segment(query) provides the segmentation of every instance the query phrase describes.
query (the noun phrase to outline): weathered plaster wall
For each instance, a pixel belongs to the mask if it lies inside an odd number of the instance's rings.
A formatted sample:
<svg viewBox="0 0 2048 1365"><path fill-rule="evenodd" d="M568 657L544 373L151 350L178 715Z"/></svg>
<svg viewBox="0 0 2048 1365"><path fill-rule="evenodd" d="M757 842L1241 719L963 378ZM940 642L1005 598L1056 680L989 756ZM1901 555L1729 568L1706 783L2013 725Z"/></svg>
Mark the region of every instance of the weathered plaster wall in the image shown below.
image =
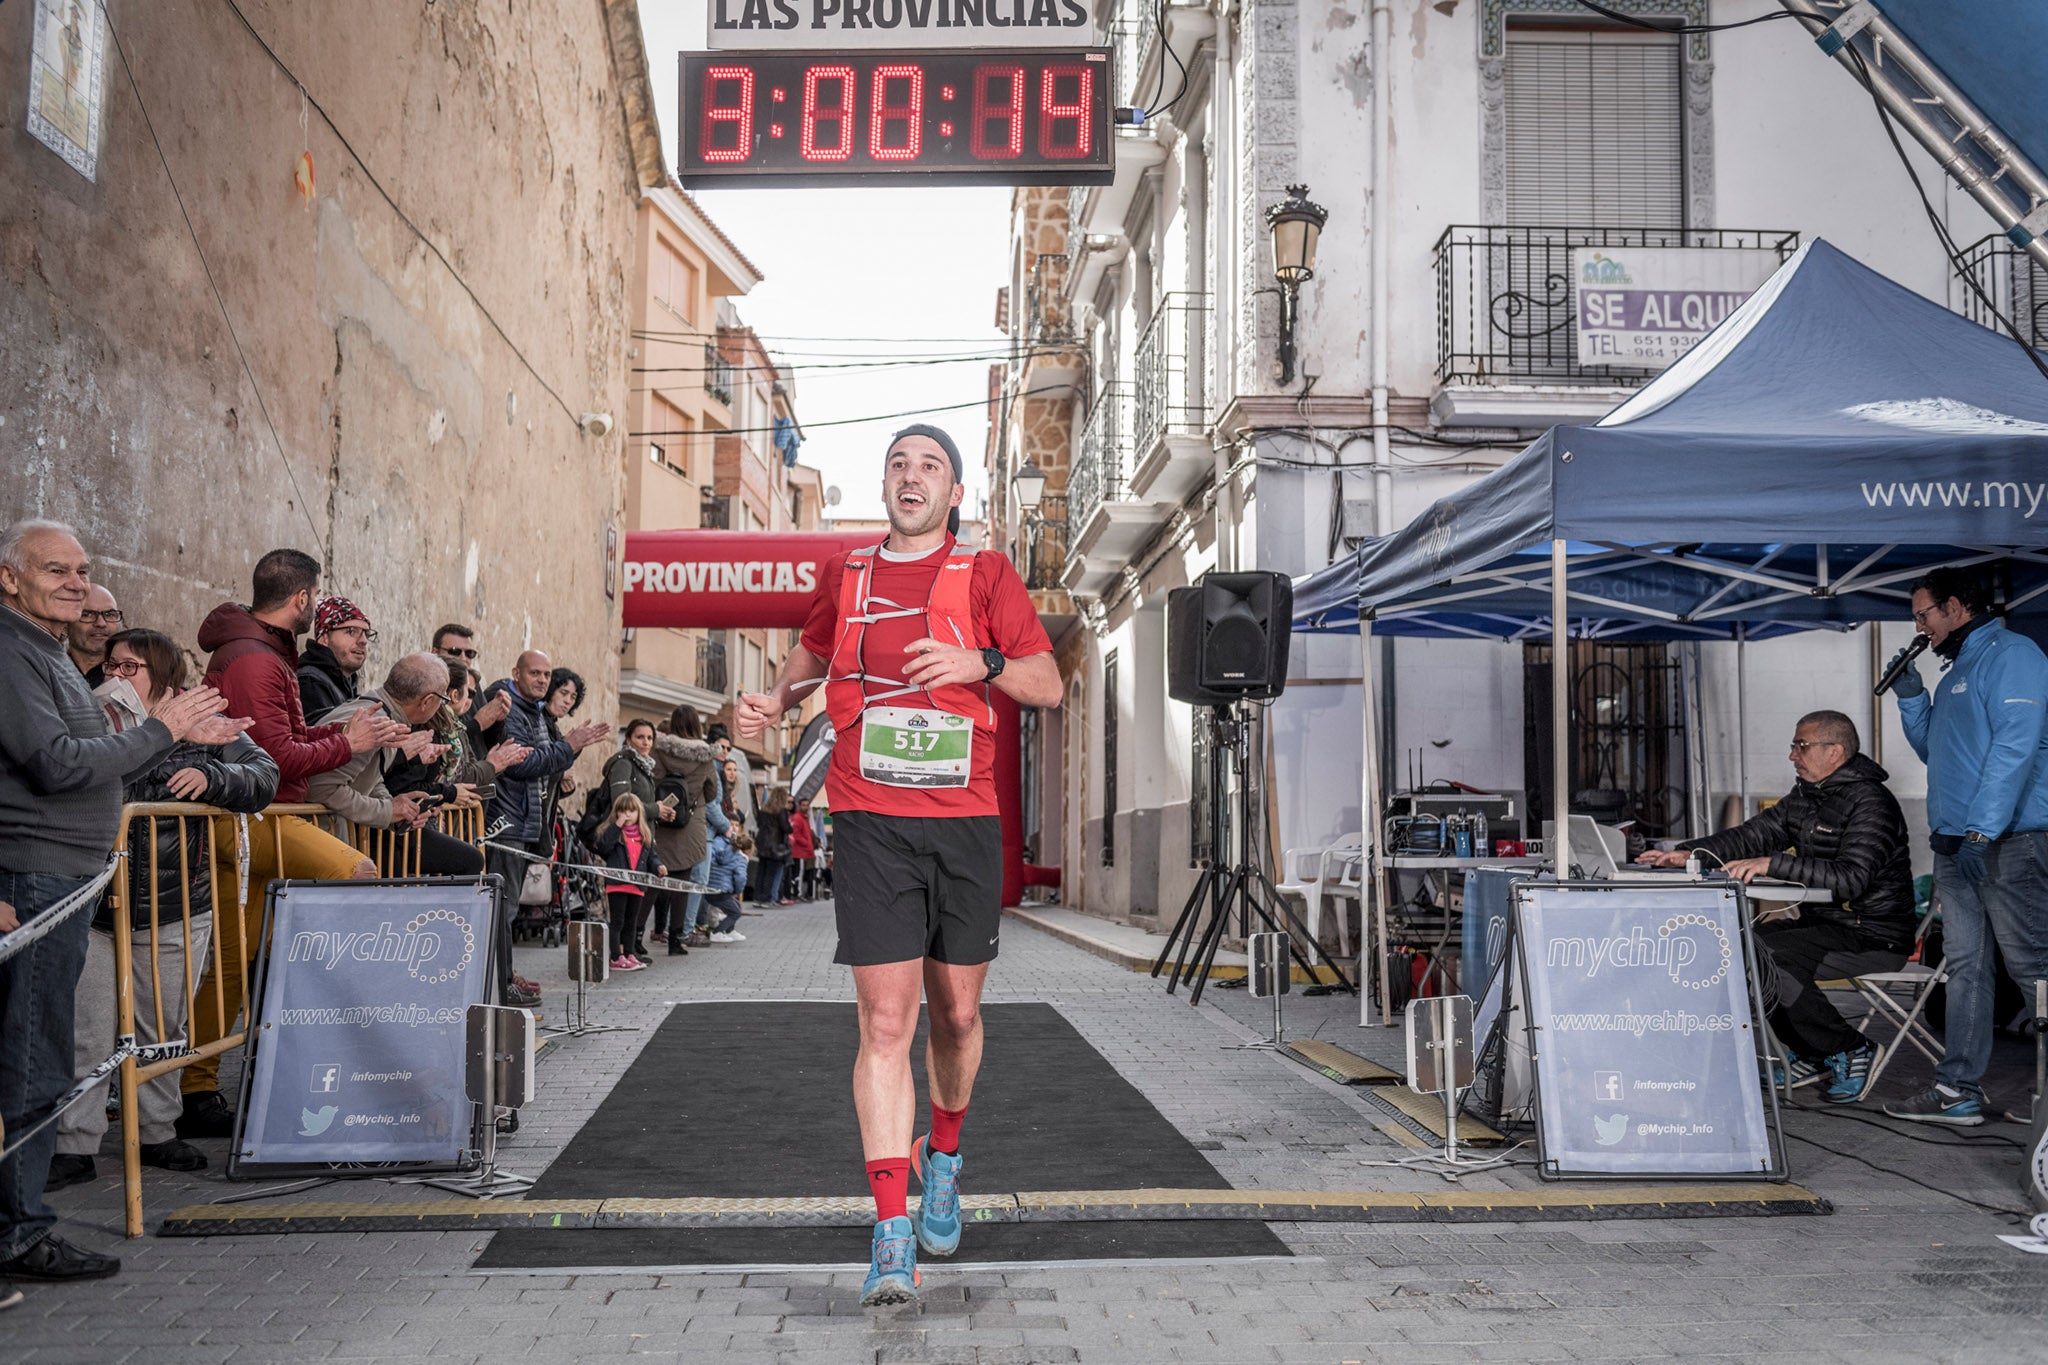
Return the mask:
<svg viewBox="0 0 2048 1365"><path fill-rule="evenodd" d="M203 612L226 597L245 601L253 560L276 545L304 547L328 564L328 588L358 600L382 633L368 666L375 675L447 618L476 622L485 666L498 676L528 643L586 674L596 694L584 713L609 714L617 686L617 607L605 594L606 530L618 517L627 386L626 291L644 144L621 107L646 79L636 40L618 50L610 5L594 0L236 0L253 28L304 86L304 95L221 0L111 0L108 8L135 83L110 45L98 180L88 183L22 130L33 5L0 5L0 520L39 514L76 522L132 622L162 628L189 644ZM583 436L574 415L596 410L618 419L606 439ZM314 194L294 186L302 151L313 157ZM241 342L239 353L208 281L208 265Z"/></svg>

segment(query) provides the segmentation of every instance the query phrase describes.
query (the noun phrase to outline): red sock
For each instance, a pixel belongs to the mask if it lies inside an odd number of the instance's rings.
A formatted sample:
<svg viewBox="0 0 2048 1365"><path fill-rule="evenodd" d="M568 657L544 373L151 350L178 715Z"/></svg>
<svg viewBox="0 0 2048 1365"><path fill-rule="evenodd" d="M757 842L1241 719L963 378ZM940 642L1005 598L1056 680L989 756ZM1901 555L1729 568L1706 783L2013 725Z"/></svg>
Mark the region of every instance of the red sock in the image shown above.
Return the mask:
<svg viewBox="0 0 2048 1365"><path fill-rule="evenodd" d="M931 1107L931 1128L927 1149L952 1155L958 1152L960 1130L967 1110L965 1106L957 1110L947 1110L933 1103Z"/></svg>
<svg viewBox="0 0 2048 1365"><path fill-rule="evenodd" d="M875 1203L877 1222L907 1215L907 1187L910 1174L910 1160L906 1157L870 1161L866 1163L866 1174Z"/></svg>

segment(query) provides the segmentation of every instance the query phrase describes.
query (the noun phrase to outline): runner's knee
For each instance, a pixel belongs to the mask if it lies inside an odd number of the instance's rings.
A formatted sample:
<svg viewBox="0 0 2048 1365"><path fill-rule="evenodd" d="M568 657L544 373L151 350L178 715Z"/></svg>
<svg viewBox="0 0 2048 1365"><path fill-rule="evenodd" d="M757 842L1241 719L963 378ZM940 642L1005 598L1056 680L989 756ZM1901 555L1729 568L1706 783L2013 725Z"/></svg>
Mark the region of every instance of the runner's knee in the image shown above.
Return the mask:
<svg viewBox="0 0 2048 1365"><path fill-rule="evenodd" d="M895 1004L871 1004L863 1008L860 1021L863 1046L881 1050L906 1050L915 1033L918 1009L914 995L906 1008Z"/></svg>
<svg viewBox="0 0 2048 1365"><path fill-rule="evenodd" d="M969 1036L981 1025L978 1002L967 1001L947 1004L934 1003L930 1005L930 1028L934 1038L953 1039Z"/></svg>

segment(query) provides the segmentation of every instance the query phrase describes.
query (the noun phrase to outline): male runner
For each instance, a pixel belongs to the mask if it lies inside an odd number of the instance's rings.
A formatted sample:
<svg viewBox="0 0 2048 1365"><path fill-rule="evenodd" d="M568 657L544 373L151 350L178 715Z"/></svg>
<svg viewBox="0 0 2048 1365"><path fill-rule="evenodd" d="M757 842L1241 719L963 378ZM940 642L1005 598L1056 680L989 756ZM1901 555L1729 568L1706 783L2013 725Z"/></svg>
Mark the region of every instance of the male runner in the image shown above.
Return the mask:
<svg viewBox="0 0 2048 1365"><path fill-rule="evenodd" d="M947 433L920 423L895 434L886 456L884 493L892 534L880 545L828 560L802 636L769 694L742 694L735 713L741 735L755 736L792 706L807 684L822 677L836 733L826 786L836 834L835 903L839 940L835 961L852 966L861 1028L853 1091L877 1218L862 1304L894 1304L916 1298L916 1250L943 1257L958 1248L959 1134L983 1051L979 996L1000 935L1001 845L994 785L994 687L1025 705L1055 707L1063 691L1049 642L1014 567L1002 556L956 545L963 461ZM919 1014L920 986L929 1003L930 1131L912 1147L915 1094L909 1051ZM905 1214L913 1150L923 1195L915 1223Z"/></svg>

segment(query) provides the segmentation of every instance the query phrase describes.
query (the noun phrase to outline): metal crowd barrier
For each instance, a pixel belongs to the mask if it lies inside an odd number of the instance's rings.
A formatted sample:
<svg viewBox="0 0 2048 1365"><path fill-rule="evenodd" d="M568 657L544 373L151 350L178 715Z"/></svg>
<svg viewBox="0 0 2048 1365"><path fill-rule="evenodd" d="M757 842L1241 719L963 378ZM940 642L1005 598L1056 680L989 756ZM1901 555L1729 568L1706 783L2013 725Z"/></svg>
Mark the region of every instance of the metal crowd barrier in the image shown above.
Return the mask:
<svg viewBox="0 0 2048 1365"><path fill-rule="evenodd" d="M284 865L283 824L269 816L303 817L361 851L376 864L379 877L419 876L420 841L417 832L355 828L322 805L274 804L256 816L245 817L197 802L130 803L122 808L115 849L116 871L109 887L113 905L117 1039L132 1040L136 1032L134 932L147 929L148 971L152 989L156 1043L124 1057L118 1069L126 1233L130 1238L143 1235L139 1093L141 1084L243 1046L247 1035L228 1014L222 923L231 913L245 960L235 968L244 972L256 953L250 934L262 926L247 924L242 884L247 879L251 848L261 839L273 840L272 867ZM213 924L209 951L215 1040L193 1048L194 1025L205 1002L199 990L206 964L195 967L192 951L191 870L183 823L195 819L207 820ZM166 908L174 914L183 949L183 993L188 1003L182 1040L167 1037L161 962ZM179 821L179 905L167 907L159 899L158 829L162 820ZM437 811L437 824L443 833L475 844L483 839L482 809ZM127 859L138 856L147 859L148 904L131 905ZM235 828L236 859L225 865L217 853L226 841L219 823L236 827L247 819L247 844ZM143 849L131 849L130 836L138 821L146 821ZM224 890L224 869L233 877Z"/></svg>

